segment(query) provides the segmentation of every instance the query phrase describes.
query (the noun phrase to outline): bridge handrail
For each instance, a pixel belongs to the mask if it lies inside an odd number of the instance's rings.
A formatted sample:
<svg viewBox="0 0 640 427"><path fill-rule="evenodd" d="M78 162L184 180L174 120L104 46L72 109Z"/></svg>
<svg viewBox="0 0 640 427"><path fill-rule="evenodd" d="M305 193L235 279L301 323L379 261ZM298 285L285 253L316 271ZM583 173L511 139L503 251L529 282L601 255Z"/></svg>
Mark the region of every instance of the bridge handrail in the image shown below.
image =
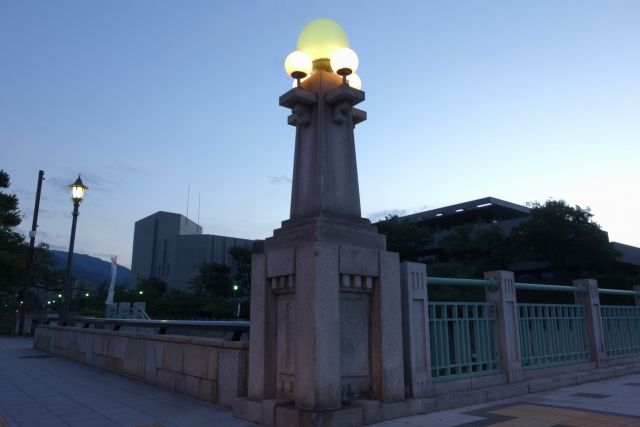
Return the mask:
<svg viewBox="0 0 640 427"><path fill-rule="evenodd" d="M244 332L249 332L250 325L250 321L204 321L182 320L162 320L101 318L76 317L72 319L50 319L45 323L55 322L59 325L64 326L73 326L79 324L84 328L88 328L92 325L97 326L113 326L113 331L119 331L122 326L159 329L158 334L165 334L168 328L176 328L193 330L226 331L234 332L233 342L240 340L240 335Z"/></svg>
<svg viewBox="0 0 640 427"><path fill-rule="evenodd" d="M458 278L436 277L427 277L427 285L450 286L473 286L493 288L497 286L496 282L491 279L476 279ZM550 284L520 283L516 282L515 285L517 290L529 290L540 291L580 293L586 292L583 287L574 285L556 285ZM601 294L635 296L640 296L640 291L608 289L601 288L597 291Z"/></svg>
<svg viewBox="0 0 640 427"><path fill-rule="evenodd" d="M524 283L515 283L516 290L535 290L540 291L563 292L569 292L573 293L578 292L580 293L585 292L584 288L580 286L570 285L558 285L546 284Z"/></svg>
<svg viewBox="0 0 640 427"><path fill-rule="evenodd" d="M599 288L598 291L601 294L615 295L634 296L640 296L640 291L627 290L615 289Z"/></svg>
<svg viewBox="0 0 640 427"><path fill-rule="evenodd" d="M427 277L427 285L457 286L470 286L491 287L495 287L496 283L493 279L473 279L455 278L433 277Z"/></svg>

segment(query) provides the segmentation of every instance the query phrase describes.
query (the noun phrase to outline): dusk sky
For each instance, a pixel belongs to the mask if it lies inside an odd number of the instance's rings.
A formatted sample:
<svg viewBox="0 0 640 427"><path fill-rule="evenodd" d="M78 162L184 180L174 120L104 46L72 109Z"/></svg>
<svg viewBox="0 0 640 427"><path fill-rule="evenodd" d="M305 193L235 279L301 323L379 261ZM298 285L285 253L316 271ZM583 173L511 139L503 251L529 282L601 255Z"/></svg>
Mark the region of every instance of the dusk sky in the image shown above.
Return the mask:
<svg viewBox="0 0 640 427"><path fill-rule="evenodd" d="M628 1L343 1L299 2L277 1L17 1L1 0L0 5L0 168L8 172L24 218L19 230L26 235L31 225L38 169L45 170L38 239L66 251L70 234L72 205L67 187L80 173L89 190L80 209L75 251L103 257L116 254L120 263L130 267L134 222L159 210L187 214L187 189L191 183L189 217L197 222L200 193L200 221L205 233L256 239L266 238L289 214L295 128L286 124L289 111L278 106L278 97L292 86L282 66L304 24L316 18L332 18L342 25L360 59L359 73L367 99L360 107L368 112L368 120L355 129L363 216L376 220L388 213L409 213L490 196L521 204L553 198L590 208L612 240L640 247L640 1Z"/></svg>

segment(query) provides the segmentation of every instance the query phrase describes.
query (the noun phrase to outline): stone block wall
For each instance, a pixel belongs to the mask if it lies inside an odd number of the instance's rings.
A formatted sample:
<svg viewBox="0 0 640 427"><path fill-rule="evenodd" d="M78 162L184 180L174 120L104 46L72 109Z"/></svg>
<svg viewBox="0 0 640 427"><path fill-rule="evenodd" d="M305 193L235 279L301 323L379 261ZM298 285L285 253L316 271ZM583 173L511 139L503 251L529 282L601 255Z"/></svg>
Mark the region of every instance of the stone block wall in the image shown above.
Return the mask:
<svg viewBox="0 0 640 427"><path fill-rule="evenodd" d="M123 375L157 386L231 408L236 397L246 397L248 342L231 342L217 339L118 332L83 328L43 325L37 327L34 339L34 347L40 350Z"/></svg>

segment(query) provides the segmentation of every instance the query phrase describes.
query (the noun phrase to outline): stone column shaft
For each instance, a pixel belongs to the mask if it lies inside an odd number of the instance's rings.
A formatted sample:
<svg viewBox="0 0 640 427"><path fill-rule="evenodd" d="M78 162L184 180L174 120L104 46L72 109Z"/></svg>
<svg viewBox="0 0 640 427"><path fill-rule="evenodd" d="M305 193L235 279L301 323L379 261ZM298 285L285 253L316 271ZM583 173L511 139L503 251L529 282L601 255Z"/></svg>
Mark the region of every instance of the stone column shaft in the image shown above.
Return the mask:
<svg viewBox="0 0 640 427"><path fill-rule="evenodd" d="M294 350L295 354L296 387L295 404L298 408L314 410L328 410L339 409L341 405L340 350L339 261L339 254L337 245L319 243L309 243L296 249L296 273L295 316L296 326Z"/></svg>
<svg viewBox="0 0 640 427"><path fill-rule="evenodd" d="M509 383L517 382L522 380L522 367L521 352L519 330L519 314L517 304L514 274L508 271L493 271L484 273L485 279L493 279L498 286L497 289L488 289L486 293L487 301L495 304L497 309L498 333L501 366L503 374Z"/></svg>
<svg viewBox="0 0 640 427"><path fill-rule="evenodd" d="M295 88L280 97L280 105L293 109L288 123L296 126L296 138L290 218L293 220L321 214L360 218L361 213L354 136L353 131L355 121L363 121L364 113L359 110L355 120L353 106L364 100L364 92L352 88L343 84L340 76L324 71L319 71L303 82L303 88Z"/></svg>
<svg viewBox="0 0 640 427"><path fill-rule="evenodd" d="M601 311L597 281L592 279L579 279L573 281L573 285L584 287L584 292L579 292L575 294L575 303L580 304L584 306L587 340L589 344L591 356L591 360L596 363L597 367L607 367L607 360L602 323Z"/></svg>
<svg viewBox="0 0 640 427"><path fill-rule="evenodd" d="M403 328L405 384L408 389L410 398L422 398L431 395L432 388L430 337L426 265L418 263L404 262L401 267L402 308Z"/></svg>

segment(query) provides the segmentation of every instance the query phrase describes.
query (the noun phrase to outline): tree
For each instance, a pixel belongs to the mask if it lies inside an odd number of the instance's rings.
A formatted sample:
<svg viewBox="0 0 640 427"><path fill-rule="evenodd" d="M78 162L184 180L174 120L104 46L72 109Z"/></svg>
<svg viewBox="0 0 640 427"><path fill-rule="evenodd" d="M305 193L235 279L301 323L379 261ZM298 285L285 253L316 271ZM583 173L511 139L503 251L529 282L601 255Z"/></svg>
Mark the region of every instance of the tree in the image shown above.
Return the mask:
<svg viewBox="0 0 640 427"><path fill-rule="evenodd" d="M20 224L21 223L20 214L18 207L18 197L14 194L8 194L1 190L6 189L10 187L10 180L9 176L5 171L0 169L0 234L4 237L8 235L21 236L17 233L13 232L12 228Z"/></svg>
<svg viewBox="0 0 640 427"><path fill-rule="evenodd" d="M162 297L167 294L168 288L168 284L161 279L152 276L144 279L139 280L138 285L138 295L142 296L144 301L149 301L157 299ZM142 291L142 294L139 292Z"/></svg>
<svg viewBox="0 0 640 427"><path fill-rule="evenodd" d="M207 301L207 309L212 312L216 318L228 318L232 316L234 308L232 282L230 276L230 268L224 264L216 263L205 263L200 264L198 276L197 275L189 281L195 293L201 298Z"/></svg>
<svg viewBox="0 0 640 427"><path fill-rule="evenodd" d="M549 200L542 204L536 202L528 204L531 209L531 217L513 229L510 238L520 260L534 260L548 263L556 279L567 280L580 276L607 273L611 271L619 254L609 243L608 236L593 219L590 209L577 206L571 206L563 200Z"/></svg>
<svg viewBox="0 0 640 427"><path fill-rule="evenodd" d="M494 224L478 227L471 224L466 224L455 228L441 239L439 243L443 250L445 259L449 263L464 266L461 271L465 273L462 277L476 276L481 277L484 271L506 269L512 258L512 254L508 238L500 228Z"/></svg>
<svg viewBox="0 0 640 427"><path fill-rule="evenodd" d="M410 222L406 219L401 219L396 215L388 215L382 220L375 224L379 232L385 235L387 239L387 250L394 252L398 252L402 261L419 261L424 250L427 245L432 242L432 234L430 230Z"/></svg>
<svg viewBox="0 0 640 427"><path fill-rule="evenodd" d="M232 296L232 287L230 275L230 268L226 265L214 262L210 263L205 262L199 265L199 273L188 282L192 285L192 289L197 293L204 293L212 296L227 297Z"/></svg>
<svg viewBox="0 0 640 427"><path fill-rule="evenodd" d="M233 277L234 285L238 285L238 295L241 308L240 316L248 316L250 311L251 277L251 267L252 251L250 248L240 247L230 247L229 252L233 261L234 279Z"/></svg>
<svg viewBox="0 0 640 427"><path fill-rule="evenodd" d="M64 288L65 273L64 270L56 269L56 262L53 255L49 249L49 244L42 242L34 248L34 256L31 271L31 287L46 290L53 292L61 292Z"/></svg>
<svg viewBox="0 0 640 427"><path fill-rule="evenodd" d="M233 246L229 249L229 253L232 258L233 262L234 278L233 276L234 284L237 284L244 294L248 295L250 294L251 272L251 268L252 250L249 248Z"/></svg>
<svg viewBox="0 0 640 427"><path fill-rule="evenodd" d="M6 193L2 190L10 187L10 180L9 176L5 171L0 169L0 302L1 304L0 309L4 309L6 305L10 309L14 309L15 297L18 287L23 283L25 275L26 246L23 241L23 237L18 233L14 231L14 227L20 224L21 221L18 206L18 199L16 195Z"/></svg>

